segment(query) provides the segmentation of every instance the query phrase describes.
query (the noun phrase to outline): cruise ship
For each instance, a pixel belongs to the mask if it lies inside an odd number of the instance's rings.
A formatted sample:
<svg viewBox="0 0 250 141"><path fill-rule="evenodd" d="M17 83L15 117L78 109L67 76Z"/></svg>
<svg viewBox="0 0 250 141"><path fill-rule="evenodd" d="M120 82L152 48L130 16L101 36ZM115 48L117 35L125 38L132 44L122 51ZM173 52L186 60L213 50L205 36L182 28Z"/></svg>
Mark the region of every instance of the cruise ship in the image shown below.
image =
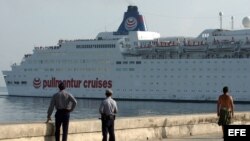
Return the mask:
<svg viewBox="0 0 250 141"><path fill-rule="evenodd" d="M38 47L34 47L32 54L25 54L21 62L13 64L10 70L4 70L3 73L9 95L18 96L50 97L58 91L57 85L61 82L65 83L68 91L78 98L90 98L97 99L105 97L104 93L106 89L111 88L114 92L113 97L117 99L128 100L148 100L171 101L216 101L224 86L228 86L235 101L244 102L250 102L250 91L249 87L250 81L250 30L246 28L238 30L226 30L221 28L215 29L207 29L203 31L196 37L162 37L156 32L148 31L143 17L139 12L137 6L129 5L124 15L122 22L117 31L111 32L101 32L93 39L59 40L57 45L53 46ZM246 17L243 22L246 27L250 26L249 18Z"/></svg>

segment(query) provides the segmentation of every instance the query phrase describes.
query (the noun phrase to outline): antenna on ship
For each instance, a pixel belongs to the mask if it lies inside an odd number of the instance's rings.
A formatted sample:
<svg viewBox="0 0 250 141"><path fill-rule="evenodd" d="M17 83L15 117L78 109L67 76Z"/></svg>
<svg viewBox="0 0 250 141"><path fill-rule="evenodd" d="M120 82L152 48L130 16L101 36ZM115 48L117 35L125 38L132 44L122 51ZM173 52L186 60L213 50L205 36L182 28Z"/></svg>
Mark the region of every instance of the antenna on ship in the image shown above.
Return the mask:
<svg viewBox="0 0 250 141"><path fill-rule="evenodd" d="M223 13L221 12L219 12L220 20L220 29L222 29L222 19Z"/></svg>
<svg viewBox="0 0 250 141"><path fill-rule="evenodd" d="M231 16L231 28L233 31L234 27L234 16Z"/></svg>

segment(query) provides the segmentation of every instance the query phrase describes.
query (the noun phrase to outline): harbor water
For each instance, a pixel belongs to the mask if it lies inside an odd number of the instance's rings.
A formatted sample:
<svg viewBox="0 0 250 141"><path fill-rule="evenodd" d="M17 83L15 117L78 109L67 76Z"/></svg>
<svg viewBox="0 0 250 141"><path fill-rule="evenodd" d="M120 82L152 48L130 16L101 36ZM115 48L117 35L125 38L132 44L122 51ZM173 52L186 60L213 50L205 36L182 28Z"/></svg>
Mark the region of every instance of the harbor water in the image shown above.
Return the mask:
<svg viewBox="0 0 250 141"><path fill-rule="evenodd" d="M210 113L214 113L216 117L216 103L197 103L179 102L145 101L117 101L119 112L116 117L126 117L161 115L174 115L189 114ZM5 88L0 87L0 92L0 123L4 123L33 122L46 122L47 110L50 102L50 98L23 97L8 96ZM78 103L76 108L71 115L71 119L87 119L96 118L96 119L100 117L98 110L101 100L85 99L77 99ZM250 111L250 104L235 104L235 111ZM54 113L52 119L54 121Z"/></svg>

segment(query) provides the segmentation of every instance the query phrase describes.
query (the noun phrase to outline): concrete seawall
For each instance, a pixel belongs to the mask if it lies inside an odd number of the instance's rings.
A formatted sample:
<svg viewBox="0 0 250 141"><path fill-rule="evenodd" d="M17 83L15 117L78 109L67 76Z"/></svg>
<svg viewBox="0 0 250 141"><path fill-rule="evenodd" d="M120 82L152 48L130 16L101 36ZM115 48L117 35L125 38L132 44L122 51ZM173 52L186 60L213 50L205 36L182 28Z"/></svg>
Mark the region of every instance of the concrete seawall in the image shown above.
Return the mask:
<svg viewBox="0 0 250 141"><path fill-rule="evenodd" d="M217 119L216 113L212 114L193 114L189 115L167 116L134 117L126 118L117 118L115 122L115 129L116 137L118 141L142 141L149 140L166 138L180 136L187 136L204 134L217 133L221 133L221 127L217 125ZM0 141L54 141L54 122L48 124L44 123L36 123L0 124ZM101 121L97 119L90 119L88 120L71 120L69 127L69 133L68 140L73 141L97 141L102 139L101 130ZM250 112L236 112L235 115L233 124L250 124Z"/></svg>

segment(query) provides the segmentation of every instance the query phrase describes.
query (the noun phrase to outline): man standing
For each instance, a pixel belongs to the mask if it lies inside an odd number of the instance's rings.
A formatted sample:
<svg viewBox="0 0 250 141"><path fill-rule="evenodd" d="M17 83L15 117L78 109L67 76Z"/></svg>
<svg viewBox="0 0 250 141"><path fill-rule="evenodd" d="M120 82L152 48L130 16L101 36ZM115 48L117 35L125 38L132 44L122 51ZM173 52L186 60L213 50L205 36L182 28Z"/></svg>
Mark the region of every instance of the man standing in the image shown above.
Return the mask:
<svg viewBox="0 0 250 141"><path fill-rule="evenodd" d="M217 116L219 116L219 118L218 125L222 126L223 136L224 138L224 125L229 125L231 122L231 120L234 115L234 104L232 96L230 96L228 92L228 88L226 85L223 89L223 94L219 96L217 104Z"/></svg>
<svg viewBox="0 0 250 141"><path fill-rule="evenodd" d="M115 115L118 111L117 105L115 99L114 101L111 97L113 93L114 92L110 89L107 89L105 95L106 93L106 99L102 101L101 105L100 106L99 111L101 115L102 127L102 133L103 137L102 141L107 141L107 135L109 132L109 141L115 141L114 125Z"/></svg>
<svg viewBox="0 0 250 141"><path fill-rule="evenodd" d="M55 94L54 94L51 100L50 105L48 109L47 116L47 124L51 119L51 115L55 107L57 110L55 116L55 139L56 141L60 141L60 128L62 124L63 130L63 136L62 141L67 141L68 130L70 114L74 109L77 103L76 99L69 93L64 90L65 88L65 87L64 83L61 82L58 86L59 90L60 91Z"/></svg>

